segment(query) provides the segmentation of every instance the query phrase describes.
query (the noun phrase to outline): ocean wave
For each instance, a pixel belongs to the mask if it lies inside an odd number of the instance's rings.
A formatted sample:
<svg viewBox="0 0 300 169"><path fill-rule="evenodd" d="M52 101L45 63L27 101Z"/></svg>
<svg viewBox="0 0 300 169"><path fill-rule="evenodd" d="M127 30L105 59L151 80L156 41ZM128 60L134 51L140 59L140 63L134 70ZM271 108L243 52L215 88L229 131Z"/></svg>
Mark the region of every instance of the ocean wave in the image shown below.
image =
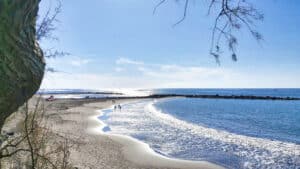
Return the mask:
<svg viewBox="0 0 300 169"><path fill-rule="evenodd" d="M293 143L272 140L241 135L236 134L191 123L181 120L170 114L163 112L154 105L158 101L148 100L146 101L141 101L123 105L122 112L110 110L107 115L110 117L104 120L109 127L111 133L128 135L138 139L150 145L150 147L161 154L172 157L193 160L206 160L224 165L229 168L299 168L300 164L300 145Z"/></svg>
<svg viewBox="0 0 300 169"><path fill-rule="evenodd" d="M203 137L223 143L223 151L232 151L232 147L228 146L233 144L236 145L234 154L241 157L248 157L250 156L257 160L254 161L262 164L260 165L266 167L268 166L273 167L286 167L285 164L279 164L288 162L287 163L292 167L300 167L300 145L293 143L284 142L271 140L268 139L258 138L235 134L224 131L214 129L201 126L184 121L177 118L169 114L165 113L158 109L154 106L155 102L149 102L145 108L145 111L152 114L157 117L158 120L169 125L175 126L189 132L193 135L199 135ZM250 162L245 162L244 166L248 168L255 167L251 165L257 165ZM278 164L273 164L277 162Z"/></svg>

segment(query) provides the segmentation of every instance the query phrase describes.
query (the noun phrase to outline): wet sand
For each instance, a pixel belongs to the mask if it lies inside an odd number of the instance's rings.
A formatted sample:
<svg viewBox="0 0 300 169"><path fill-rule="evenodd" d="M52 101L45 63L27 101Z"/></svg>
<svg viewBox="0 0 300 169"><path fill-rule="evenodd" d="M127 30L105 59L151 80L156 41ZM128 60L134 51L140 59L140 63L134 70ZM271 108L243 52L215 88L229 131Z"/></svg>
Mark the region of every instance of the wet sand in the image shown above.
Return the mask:
<svg viewBox="0 0 300 169"><path fill-rule="evenodd" d="M72 140L78 143L78 146L71 148L70 160L73 166L79 169L99 169L103 168L116 169L122 168L133 169L151 168L162 169L172 169L217 169L223 167L204 161L192 161L173 159L165 157L156 153L146 144L128 136L108 134L102 132L101 128L103 127L101 123L97 118L100 114L99 110L111 107L113 104L111 99L94 100L92 99L62 99L51 102L45 102L47 124L52 132ZM117 103L136 101L136 99L122 99L120 100L116 100Z"/></svg>

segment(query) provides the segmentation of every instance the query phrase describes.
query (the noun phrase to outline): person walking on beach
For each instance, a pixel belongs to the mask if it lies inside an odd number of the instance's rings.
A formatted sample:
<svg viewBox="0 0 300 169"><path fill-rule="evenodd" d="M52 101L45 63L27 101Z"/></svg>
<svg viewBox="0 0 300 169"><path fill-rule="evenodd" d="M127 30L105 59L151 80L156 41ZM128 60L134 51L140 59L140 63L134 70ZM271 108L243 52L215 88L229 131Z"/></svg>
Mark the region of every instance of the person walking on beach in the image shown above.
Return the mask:
<svg viewBox="0 0 300 169"><path fill-rule="evenodd" d="M121 111L122 108L121 105L118 105L118 109Z"/></svg>

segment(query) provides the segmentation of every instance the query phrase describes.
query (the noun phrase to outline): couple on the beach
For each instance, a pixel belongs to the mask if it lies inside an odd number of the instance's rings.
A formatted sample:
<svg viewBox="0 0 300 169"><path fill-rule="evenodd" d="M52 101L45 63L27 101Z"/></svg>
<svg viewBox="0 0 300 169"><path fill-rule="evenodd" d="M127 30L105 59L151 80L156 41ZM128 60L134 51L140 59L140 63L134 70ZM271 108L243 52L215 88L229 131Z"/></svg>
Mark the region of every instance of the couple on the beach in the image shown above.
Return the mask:
<svg viewBox="0 0 300 169"><path fill-rule="evenodd" d="M114 111L119 110L121 111L122 108L120 104L114 106Z"/></svg>

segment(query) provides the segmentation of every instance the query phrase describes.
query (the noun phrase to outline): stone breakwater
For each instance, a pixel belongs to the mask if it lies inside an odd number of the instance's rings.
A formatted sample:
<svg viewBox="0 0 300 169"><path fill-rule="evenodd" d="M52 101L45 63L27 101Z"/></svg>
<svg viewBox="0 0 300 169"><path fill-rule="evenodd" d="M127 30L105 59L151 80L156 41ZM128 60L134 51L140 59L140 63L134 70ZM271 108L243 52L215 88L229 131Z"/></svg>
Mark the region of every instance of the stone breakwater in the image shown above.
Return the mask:
<svg viewBox="0 0 300 169"><path fill-rule="evenodd" d="M193 98L197 98L216 99L236 99L255 100L296 100L300 100L300 98L294 97L283 97L267 96L263 96L245 95L217 95L219 94L213 95L195 95L177 94L152 94L154 95L142 96L116 96L110 96L102 98L85 97L87 98L85 99L97 99L95 100L104 99L145 99L149 98L150 99L161 98L176 97Z"/></svg>

